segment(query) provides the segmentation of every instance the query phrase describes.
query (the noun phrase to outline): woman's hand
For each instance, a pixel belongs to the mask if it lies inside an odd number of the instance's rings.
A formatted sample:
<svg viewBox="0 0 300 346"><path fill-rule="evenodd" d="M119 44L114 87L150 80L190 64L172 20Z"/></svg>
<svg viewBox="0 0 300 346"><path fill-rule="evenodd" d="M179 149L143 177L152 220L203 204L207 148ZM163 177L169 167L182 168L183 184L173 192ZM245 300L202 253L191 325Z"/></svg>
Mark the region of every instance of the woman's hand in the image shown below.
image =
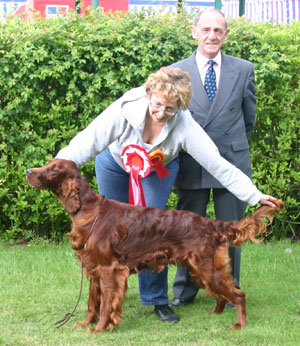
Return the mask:
<svg viewBox="0 0 300 346"><path fill-rule="evenodd" d="M267 205L273 207L277 206L271 201L276 201L277 199L275 197L268 195L263 194L260 200L260 203L263 205Z"/></svg>

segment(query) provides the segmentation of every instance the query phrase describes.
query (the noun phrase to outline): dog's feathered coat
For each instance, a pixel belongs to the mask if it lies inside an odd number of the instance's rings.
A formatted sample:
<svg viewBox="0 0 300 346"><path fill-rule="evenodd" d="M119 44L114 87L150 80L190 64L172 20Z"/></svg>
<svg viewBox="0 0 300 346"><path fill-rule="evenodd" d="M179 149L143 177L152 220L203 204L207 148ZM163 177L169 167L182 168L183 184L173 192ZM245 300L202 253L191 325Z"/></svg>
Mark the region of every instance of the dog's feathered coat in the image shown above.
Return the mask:
<svg viewBox="0 0 300 346"><path fill-rule="evenodd" d="M85 179L79 172L74 162L60 159L52 159L45 167L29 169L27 173L27 181L33 186L39 189L49 189L58 197L73 221L73 227L69 235L77 255L90 278L90 291L87 317L75 326L86 326L92 322L98 322L95 328L88 331L99 332L117 327L121 321L122 305L126 290L128 276L145 268L161 271L166 264L181 263L189 267L192 278L200 286L204 286L207 294L215 297L218 303L213 313L222 313L227 299L235 306L238 318L237 323L232 325L230 329L240 329L246 325L245 296L244 292L236 288L231 274L230 259L228 253L228 243L239 245L248 240L259 242L258 238L266 229L265 217L271 223L275 214L283 208L283 202L277 199L275 207L264 206L258 209L251 215L239 221L228 222L211 220L189 211L181 211L139 207L107 199L93 191Z"/></svg>

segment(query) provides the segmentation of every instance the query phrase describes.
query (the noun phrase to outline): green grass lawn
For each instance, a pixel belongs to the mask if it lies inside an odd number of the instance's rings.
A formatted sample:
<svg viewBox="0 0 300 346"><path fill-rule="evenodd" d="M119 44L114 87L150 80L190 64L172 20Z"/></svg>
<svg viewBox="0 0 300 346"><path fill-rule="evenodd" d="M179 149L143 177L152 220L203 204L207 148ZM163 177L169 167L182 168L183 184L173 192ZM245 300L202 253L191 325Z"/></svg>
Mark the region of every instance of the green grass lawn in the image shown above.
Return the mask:
<svg viewBox="0 0 300 346"><path fill-rule="evenodd" d="M241 276L241 285L247 296L247 327L240 331L229 331L228 327L237 320L235 310L227 309L220 315L210 315L207 313L215 308L215 299L203 296L201 290L193 304L175 310L182 320L176 324L161 322L153 312L153 307L142 306L139 297L137 275L133 275L129 278L127 295L123 307L123 320L119 330L91 335L85 333L85 329L72 327L74 323L83 319L87 310L88 282L85 277L82 297L75 315L69 322L59 329L54 328L53 324L74 308L79 293L81 273L80 265L67 241L58 246L49 244L20 247L12 247L0 246L0 345L154 345L300 345L300 244L287 242L254 244L248 243L243 246ZM176 269L173 265L169 270L169 293L172 300L172 284Z"/></svg>

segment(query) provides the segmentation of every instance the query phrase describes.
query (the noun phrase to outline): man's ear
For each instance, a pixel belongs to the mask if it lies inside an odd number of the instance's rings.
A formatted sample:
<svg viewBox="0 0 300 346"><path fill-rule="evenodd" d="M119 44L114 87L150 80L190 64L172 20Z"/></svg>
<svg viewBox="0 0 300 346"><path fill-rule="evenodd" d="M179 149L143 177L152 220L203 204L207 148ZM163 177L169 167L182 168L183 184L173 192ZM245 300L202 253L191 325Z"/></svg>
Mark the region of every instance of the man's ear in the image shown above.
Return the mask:
<svg viewBox="0 0 300 346"><path fill-rule="evenodd" d="M228 35L230 30L231 29L227 28L225 34L224 42L225 41L228 39Z"/></svg>
<svg viewBox="0 0 300 346"><path fill-rule="evenodd" d="M193 37L195 39L197 39L197 29L195 25L191 25L192 38Z"/></svg>

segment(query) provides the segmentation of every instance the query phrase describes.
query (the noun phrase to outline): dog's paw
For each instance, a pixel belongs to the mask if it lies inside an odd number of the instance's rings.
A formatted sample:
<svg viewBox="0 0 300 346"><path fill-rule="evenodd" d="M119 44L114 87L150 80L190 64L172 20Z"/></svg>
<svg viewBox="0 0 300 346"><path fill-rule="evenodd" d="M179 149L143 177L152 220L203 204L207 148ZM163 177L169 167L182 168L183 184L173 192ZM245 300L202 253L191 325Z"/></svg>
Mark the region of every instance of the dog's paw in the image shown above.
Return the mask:
<svg viewBox="0 0 300 346"><path fill-rule="evenodd" d="M209 311L208 314L211 315L217 314L221 314L223 310L222 311L216 310L212 311Z"/></svg>
<svg viewBox="0 0 300 346"><path fill-rule="evenodd" d="M91 334L96 333L96 332L95 328L91 328L86 331L87 334Z"/></svg>
<svg viewBox="0 0 300 346"><path fill-rule="evenodd" d="M78 322L79 323L75 323L73 326L73 328L84 327L88 326L87 325L87 324L82 322Z"/></svg>
<svg viewBox="0 0 300 346"><path fill-rule="evenodd" d="M239 330L245 327L245 325L241 325L240 323L235 323L237 324L233 324L229 329L230 330Z"/></svg>

